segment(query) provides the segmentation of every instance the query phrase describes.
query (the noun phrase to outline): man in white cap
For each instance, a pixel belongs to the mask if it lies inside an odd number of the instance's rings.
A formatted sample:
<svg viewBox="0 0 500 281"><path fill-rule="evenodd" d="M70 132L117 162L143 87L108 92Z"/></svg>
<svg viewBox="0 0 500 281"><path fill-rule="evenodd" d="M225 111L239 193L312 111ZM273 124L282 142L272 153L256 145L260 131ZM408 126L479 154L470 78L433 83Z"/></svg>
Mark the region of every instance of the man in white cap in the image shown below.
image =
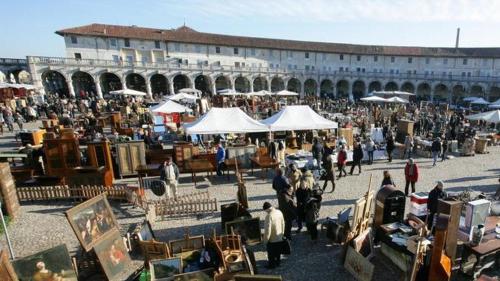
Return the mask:
<svg viewBox="0 0 500 281"><path fill-rule="evenodd" d="M444 189L444 185L443 181L438 181L436 186L431 190L429 194L427 204L428 214L428 229L431 229L433 225L434 217L437 211L437 210L439 199L442 199L446 197L446 192L442 189Z"/></svg>

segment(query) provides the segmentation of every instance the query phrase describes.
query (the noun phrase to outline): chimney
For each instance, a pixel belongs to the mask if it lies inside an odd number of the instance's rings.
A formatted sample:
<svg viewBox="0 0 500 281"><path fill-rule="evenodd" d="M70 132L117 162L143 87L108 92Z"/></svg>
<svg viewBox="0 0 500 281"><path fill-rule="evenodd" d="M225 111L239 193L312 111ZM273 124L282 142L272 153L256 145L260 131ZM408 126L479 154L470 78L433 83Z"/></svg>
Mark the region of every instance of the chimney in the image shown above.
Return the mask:
<svg viewBox="0 0 500 281"><path fill-rule="evenodd" d="M458 48L459 46L460 32L460 28L457 28L456 41L455 48Z"/></svg>

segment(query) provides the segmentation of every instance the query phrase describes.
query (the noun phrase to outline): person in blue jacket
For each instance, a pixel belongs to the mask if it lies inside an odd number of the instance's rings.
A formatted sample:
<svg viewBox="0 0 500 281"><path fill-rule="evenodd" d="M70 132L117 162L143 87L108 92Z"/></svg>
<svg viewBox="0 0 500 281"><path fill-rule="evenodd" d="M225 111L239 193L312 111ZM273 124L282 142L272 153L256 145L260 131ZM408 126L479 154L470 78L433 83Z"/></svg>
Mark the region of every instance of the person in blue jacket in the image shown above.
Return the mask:
<svg viewBox="0 0 500 281"><path fill-rule="evenodd" d="M217 174L218 176L222 176L222 171L224 164L226 152L221 142L220 144L219 142L216 155L217 167Z"/></svg>

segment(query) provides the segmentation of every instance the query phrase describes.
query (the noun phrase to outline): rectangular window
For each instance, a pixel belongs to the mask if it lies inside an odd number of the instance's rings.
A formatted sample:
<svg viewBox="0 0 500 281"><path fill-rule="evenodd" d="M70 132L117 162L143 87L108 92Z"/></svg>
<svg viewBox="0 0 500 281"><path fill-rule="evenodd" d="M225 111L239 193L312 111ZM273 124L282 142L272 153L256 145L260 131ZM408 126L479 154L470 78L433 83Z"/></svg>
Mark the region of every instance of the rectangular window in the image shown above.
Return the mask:
<svg viewBox="0 0 500 281"><path fill-rule="evenodd" d="M201 53L201 45L195 45L195 52L197 53Z"/></svg>
<svg viewBox="0 0 500 281"><path fill-rule="evenodd" d="M77 38L78 37L74 36L69 37L71 38L71 43L73 44L77 44Z"/></svg>
<svg viewBox="0 0 500 281"><path fill-rule="evenodd" d="M290 64L288 64L288 69L291 70L292 69L292 65Z"/></svg>
<svg viewBox="0 0 500 281"><path fill-rule="evenodd" d="M463 65L467 65L468 61L467 59L463 59Z"/></svg>
<svg viewBox="0 0 500 281"><path fill-rule="evenodd" d="M395 57L391 57L391 63L394 63L395 61Z"/></svg>
<svg viewBox="0 0 500 281"><path fill-rule="evenodd" d="M239 62L235 62L235 67L238 68L240 67L240 63Z"/></svg>
<svg viewBox="0 0 500 281"><path fill-rule="evenodd" d="M181 51L180 50L180 44L178 43L174 43L174 50L177 52Z"/></svg>
<svg viewBox="0 0 500 281"><path fill-rule="evenodd" d="M414 69L413 74L417 74L417 70L415 70Z"/></svg>
<svg viewBox="0 0 500 281"><path fill-rule="evenodd" d="M236 55L240 54L239 53L239 49L238 48L234 48L233 50L233 54Z"/></svg>
<svg viewBox="0 0 500 281"><path fill-rule="evenodd" d="M359 55L357 55L357 61L361 61L361 56Z"/></svg>
<svg viewBox="0 0 500 281"><path fill-rule="evenodd" d="M75 59L79 60L80 59L82 58L81 53L74 53Z"/></svg>
<svg viewBox="0 0 500 281"><path fill-rule="evenodd" d="M411 64L412 62L412 58L410 56L408 59L408 63Z"/></svg>
<svg viewBox="0 0 500 281"><path fill-rule="evenodd" d="M374 56L374 62L377 62L378 60L378 56Z"/></svg>
<svg viewBox="0 0 500 281"><path fill-rule="evenodd" d="M430 58L426 58L425 61L426 64L430 64Z"/></svg>
<svg viewBox="0 0 500 281"><path fill-rule="evenodd" d="M118 46L117 45L117 40L115 38L111 38L110 41L110 45L114 47Z"/></svg>
<svg viewBox="0 0 500 281"><path fill-rule="evenodd" d="M256 52L254 48L251 48L251 55L254 56L255 56Z"/></svg>
<svg viewBox="0 0 500 281"><path fill-rule="evenodd" d="M133 56L126 56L127 63L128 62L133 62Z"/></svg>
<svg viewBox="0 0 500 281"><path fill-rule="evenodd" d="M270 63L272 64L269 64L270 69L271 68L274 68L274 64Z"/></svg>
<svg viewBox="0 0 500 281"><path fill-rule="evenodd" d="M394 74L394 70L392 69L390 69L390 74Z"/></svg>
<svg viewBox="0 0 500 281"><path fill-rule="evenodd" d="M449 64L448 63L448 58L444 58L443 63L445 65Z"/></svg>
<svg viewBox="0 0 500 281"><path fill-rule="evenodd" d="M396 69L396 74L399 74L399 69Z"/></svg>
<svg viewBox="0 0 500 281"><path fill-rule="evenodd" d="M341 66L339 69L340 72L343 72L344 70L343 66L342 68Z"/></svg>
<svg viewBox="0 0 500 281"><path fill-rule="evenodd" d="M124 46L126 47L130 47L130 40L127 38L125 38L124 41Z"/></svg>
<svg viewBox="0 0 500 281"><path fill-rule="evenodd" d="M362 68L362 72L365 73L366 69L364 68Z"/></svg>
<svg viewBox="0 0 500 281"><path fill-rule="evenodd" d="M245 67L245 62L242 62L241 65L243 67Z"/></svg>
<svg viewBox="0 0 500 281"><path fill-rule="evenodd" d="M358 72L362 71L361 70L361 68L357 67L356 70Z"/></svg>
<svg viewBox="0 0 500 281"><path fill-rule="evenodd" d="M315 66L311 66L311 70L314 71L315 70Z"/></svg>
<svg viewBox="0 0 500 281"><path fill-rule="evenodd" d="M464 77L466 76L466 72L462 72L461 76Z"/></svg>
<svg viewBox="0 0 500 281"><path fill-rule="evenodd" d="M305 58L308 59L309 59L309 52L305 52Z"/></svg>
<svg viewBox="0 0 500 281"><path fill-rule="evenodd" d="M160 49L161 48L160 41L155 41L155 48Z"/></svg>
<svg viewBox="0 0 500 281"><path fill-rule="evenodd" d="M467 75L467 77L471 77L471 72L468 72Z"/></svg>
<svg viewBox="0 0 500 281"><path fill-rule="evenodd" d="M298 66L296 65L294 65L294 69L297 70L298 68Z"/></svg>
<svg viewBox="0 0 500 281"><path fill-rule="evenodd" d="M112 58L114 62L119 62L119 56L117 55L112 55Z"/></svg>
<svg viewBox="0 0 500 281"><path fill-rule="evenodd" d="M220 47L218 46L215 47L215 52L218 54L222 53L221 52Z"/></svg>
<svg viewBox="0 0 500 281"><path fill-rule="evenodd" d="M340 60L344 60L344 55L342 54L340 54L339 57Z"/></svg>

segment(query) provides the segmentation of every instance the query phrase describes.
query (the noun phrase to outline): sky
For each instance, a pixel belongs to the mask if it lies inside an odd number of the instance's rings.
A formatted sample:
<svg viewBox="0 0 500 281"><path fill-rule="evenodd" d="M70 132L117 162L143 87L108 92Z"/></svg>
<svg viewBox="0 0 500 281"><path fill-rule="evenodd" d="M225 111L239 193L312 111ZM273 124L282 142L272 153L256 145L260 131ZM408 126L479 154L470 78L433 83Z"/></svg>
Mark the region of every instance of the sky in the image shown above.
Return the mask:
<svg viewBox="0 0 500 281"><path fill-rule="evenodd" d="M455 46L456 28L460 27L460 47L500 47L500 0L417 0L411 1L393 0L196 0L14 0L3 0L0 6L2 18L2 28L0 28L0 57L21 58L30 55L64 57L64 40L53 32L61 29L95 23L123 25L133 25L157 28L174 28L185 24L197 31L233 35L341 43L388 45L450 47Z"/></svg>

